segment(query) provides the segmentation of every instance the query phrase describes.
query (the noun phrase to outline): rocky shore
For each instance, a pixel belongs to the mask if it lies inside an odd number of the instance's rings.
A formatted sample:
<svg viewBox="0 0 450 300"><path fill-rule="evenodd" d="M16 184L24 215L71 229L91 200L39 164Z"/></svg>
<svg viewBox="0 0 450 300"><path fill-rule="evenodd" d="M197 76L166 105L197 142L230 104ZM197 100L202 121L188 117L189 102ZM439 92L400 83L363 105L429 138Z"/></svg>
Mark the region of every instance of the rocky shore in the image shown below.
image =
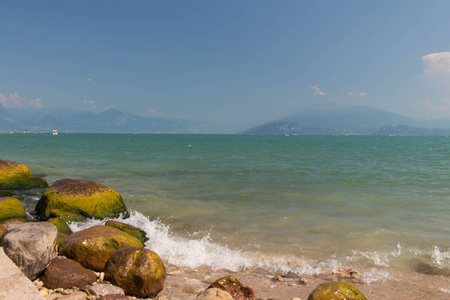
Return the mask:
<svg viewBox="0 0 450 300"><path fill-rule="evenodd" d="M406 278L392 274L389 280L373 282L369 284L361 282L358 277L358 272L348 267L318 276L312 276L290 273L274 273L259 269L249 269L236 272L228 270L213 270L206 266L194 269L172 265L162 260L157 253L143 247L148 238L143 230L130 225L111 220L102 225L98 225L73 233L67 224L71 221L80 221L87 218L108 219L130 215L119 193L99 183L66 178L57 181L49 187L44 179L34 177L26 166L18 163L0 160L0 189L8 196L0 198L0 265L3 271L0 277L0 299L221 299L369 299L450 299L450 279L445 274L432 275L413 272ZM47 188L37 204L34 213L38 220L28 220L24 207L11 191L24 190L32 188Z"/></svg>

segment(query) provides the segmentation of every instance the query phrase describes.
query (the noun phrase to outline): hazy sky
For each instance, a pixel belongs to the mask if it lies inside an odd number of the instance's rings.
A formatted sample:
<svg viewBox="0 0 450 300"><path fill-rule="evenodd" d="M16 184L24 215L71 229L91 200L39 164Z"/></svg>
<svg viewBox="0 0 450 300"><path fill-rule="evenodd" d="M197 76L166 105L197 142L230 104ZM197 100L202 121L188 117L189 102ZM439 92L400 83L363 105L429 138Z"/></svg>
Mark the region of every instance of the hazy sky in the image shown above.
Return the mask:
<svg viewBox="0 0 450 300"><path fill-rule="evenodd" d="M99 111L114 108L145 116L180 117L208 122L221 132L233 132L288 116L307 104L319 101L331 101L342 104L362 104L403 114L412 117L450 117L450 1L381 0L367 1L360 0L268 1L261 0L221 1L210 0L198 1L124 1L38 1L2 0L0 4L0 102L6 107L66 107Z"/></svg>

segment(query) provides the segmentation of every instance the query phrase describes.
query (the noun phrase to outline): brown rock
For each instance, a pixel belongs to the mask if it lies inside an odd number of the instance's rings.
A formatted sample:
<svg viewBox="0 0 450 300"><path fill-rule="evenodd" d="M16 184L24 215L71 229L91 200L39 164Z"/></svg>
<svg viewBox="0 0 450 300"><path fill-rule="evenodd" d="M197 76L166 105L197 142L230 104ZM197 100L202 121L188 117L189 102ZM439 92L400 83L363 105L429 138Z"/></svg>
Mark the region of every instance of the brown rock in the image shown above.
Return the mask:
<svg viewBox="0 0 450 300"><path fill-rule="evenodd" d="M90 270L86 269L77 262L70 259L65 258L61 257L57 257L50 261L50 263L43 273L42 280L45 287L51 289L62 288L67 289L75 287L79 288L80 287L91 284L96 281L97 277L95 273Z"/></svg>
<svg viewBox="0 0 450 300"><path fill-rule="evenodd" d="M232 276L228 276L217 279L215 282L213 282L209 288L218 288L228 292L235 300L254 300L255 298L253 289L243 284Z"/></svg>
<svg viewBox="0 0 450 300"><path fill-rule="evenodd" d="M56 241L55 242L57 246L58 244L58 246L62 244L62 243L69 235L62 233L58 232L57 235Z"/></svg>
<svg viewBox="0 0 450 300"><path fill-rule="evenodd" d="M163 289L166 275L165 271L165 267L159 256L154 252L144 248L130 247L115 251L106 264L105 269L105 279L122 288L126 294L145 298L150 297L154 297Z"/></svg>
<svg viewBox="0 0 450 300"><path fill-rule="evenodd" d="M79 262L83 267L97 271L103 271L107 261L116 250L127 247L143 247L143 244L139 240L132 236L115 228L99 225L74 233L67 238L66 238L59 248L60 254Z"/></svg>

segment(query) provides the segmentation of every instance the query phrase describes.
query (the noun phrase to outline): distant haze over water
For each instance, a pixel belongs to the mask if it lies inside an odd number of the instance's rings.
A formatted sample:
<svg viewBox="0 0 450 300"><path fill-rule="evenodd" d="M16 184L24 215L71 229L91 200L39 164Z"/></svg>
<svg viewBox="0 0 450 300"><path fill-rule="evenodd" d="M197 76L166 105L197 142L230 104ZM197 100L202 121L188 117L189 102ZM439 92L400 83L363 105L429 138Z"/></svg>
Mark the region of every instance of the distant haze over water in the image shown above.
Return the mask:
<svg viewBox="0 0 450 300"><path fill-rule="evenodd" d="M29 166L36 175L43 175L50 183L66 177L97 181L117 190L123 197L128 209L137 211L128 222L145 228L155 239L149 245L165 259L176 264L192 266L207 264L215 268L236 268L253 266L288 269L298 272L321 273L327 268L341 266L360 267L364 281L383 279L391 268L412 269L419 262L438 270L450 270L449 254L450 240L450 139L446 137L323 136L175 135L87 134L1 134L0 139L0 158L20 162ZM39 195L25 200L28 209L32 210ZM73 228L83 228L84 224L73 224ZM187 257L186 252L195 253Z"/></svg>

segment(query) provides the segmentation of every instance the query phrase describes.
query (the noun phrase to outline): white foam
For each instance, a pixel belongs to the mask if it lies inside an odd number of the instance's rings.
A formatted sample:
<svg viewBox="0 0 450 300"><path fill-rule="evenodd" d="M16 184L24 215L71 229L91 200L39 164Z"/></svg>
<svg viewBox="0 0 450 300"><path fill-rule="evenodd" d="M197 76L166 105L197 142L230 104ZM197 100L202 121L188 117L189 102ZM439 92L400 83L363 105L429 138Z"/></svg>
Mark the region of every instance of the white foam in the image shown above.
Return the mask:
<svg viewBox="0 0 450 300"><path fill-rule="evenodd" d="M181 237L171 232L170 227L157 220L152 220L138 212L132 211L129 218L118 218L114 220L132 225L145 231L150 240L146 242L145 247L157 253L165 261L173 265L195 268L206 265L215 270L226 269L233 271L249 268L259 268L275 272L290 272L307 275L316 275L335 272L344 265L363 259L367 259L373 262L374 268L365 270L359 274L362 281L368 283L379 280L384 280L390 275L385 269L390 265L390 258L402 255L402 248L399 243L396 249L384 252L378 252L374 251L366 252L353 251L353 256L349 257L339 258L335 255L323 261L314 261L284 256L267 256L257 253L248 253L237 250L233 250L226 246L212 242L209 233L203 236L197 232L188 238ZM104 224L107 220L92 220L84 222L70 224L71 229L75 232L96 225ZM437 259L443 255L440 251L435 251Z"/></svg>

